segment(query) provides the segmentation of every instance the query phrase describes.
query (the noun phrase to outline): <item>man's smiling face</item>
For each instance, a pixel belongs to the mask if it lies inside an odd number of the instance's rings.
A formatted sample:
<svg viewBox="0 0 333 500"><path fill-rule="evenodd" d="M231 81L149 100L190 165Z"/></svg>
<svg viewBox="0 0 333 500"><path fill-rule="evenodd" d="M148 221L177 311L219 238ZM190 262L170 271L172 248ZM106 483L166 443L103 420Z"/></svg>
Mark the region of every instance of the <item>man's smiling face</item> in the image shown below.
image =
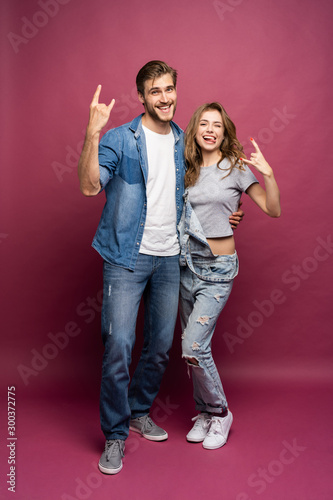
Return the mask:
<svg viewBox="0 0 333 500"><path fill-rule="evenodd" d="M177 102L177 94L171 74L165 74L160 77L145 81L144 94L145 95L139 94L139 99L144 105L146 114L155 121L165 123L169 122L172 120L175 113Z"/></svg>

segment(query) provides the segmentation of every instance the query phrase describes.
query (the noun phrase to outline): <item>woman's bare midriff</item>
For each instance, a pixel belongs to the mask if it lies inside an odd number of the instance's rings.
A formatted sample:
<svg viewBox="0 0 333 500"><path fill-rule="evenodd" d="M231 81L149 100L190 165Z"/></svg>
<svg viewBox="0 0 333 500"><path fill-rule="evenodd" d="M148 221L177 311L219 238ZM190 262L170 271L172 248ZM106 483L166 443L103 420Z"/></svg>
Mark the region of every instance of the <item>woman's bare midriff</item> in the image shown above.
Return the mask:
<svg viewBox="0 0 333 500"><path fill-rule="evenodd" d="M207 238L207 241L214 255L230 255L234 254L235 250L235 244L234 237L232 236L227 236L229 237L213 238Z"/></svg>

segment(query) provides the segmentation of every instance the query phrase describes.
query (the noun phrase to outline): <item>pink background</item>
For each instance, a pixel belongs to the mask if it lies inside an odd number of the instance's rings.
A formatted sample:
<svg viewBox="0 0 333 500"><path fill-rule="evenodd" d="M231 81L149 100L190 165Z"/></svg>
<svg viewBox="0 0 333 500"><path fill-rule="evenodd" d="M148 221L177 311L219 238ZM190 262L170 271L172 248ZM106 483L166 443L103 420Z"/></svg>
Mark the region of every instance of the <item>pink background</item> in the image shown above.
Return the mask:
<svg viewBox="0 0 333 500"><path fill-rule="evenodd" d="M2 57L1 122L1 223L0 228L2 332L1 361L2 398L1 419L1 443L7 439L6 386L16 386L17 436L17 499L105 498L112 490L117 500L128 498L167 499L201 498L204 493L214 499L329 499L333 497L330 469L332 462L332 243L331 96L332 66L329 60L332 44L332 4L329 0L311 1L232 0L203 2L198 0L140 1L16 0L1 2ZM131 120L143 110L136 98L135 79L138 69L150 59L162 59L179 70L177 122L184 129L194 109L205 101L220 100L232 118L247 153L251 151L248 137L255 137L273 168L281 191L282 218L270 220L244 196L245 219L235 236L241 271L215 334L213 348L235 421L227 447L212 453L187 444L184 438L195 412L185 366L180 358L180 329L178 323L171 358L154 414L170 432L170 440L161 447L131 437L124 469L115 479L99 475L95 466L105 442L99 428L98 399L102 351L99 317L102 281L102 261L90 245L100 217L105 195L89 200L80 194L76 170L92 96L99 82L102 86L101 101L117 100L108 128ZM276 465L282 449L294 440L303 448L289 465ZM5 497L8 451L0 444L1 486ZM251 486L251 476L268 464L271 478ZM140 312L136 360L143 316ZM76 478L86 483L86 490L77 488ZM63 345L54 346L55 335Z"/></svg>

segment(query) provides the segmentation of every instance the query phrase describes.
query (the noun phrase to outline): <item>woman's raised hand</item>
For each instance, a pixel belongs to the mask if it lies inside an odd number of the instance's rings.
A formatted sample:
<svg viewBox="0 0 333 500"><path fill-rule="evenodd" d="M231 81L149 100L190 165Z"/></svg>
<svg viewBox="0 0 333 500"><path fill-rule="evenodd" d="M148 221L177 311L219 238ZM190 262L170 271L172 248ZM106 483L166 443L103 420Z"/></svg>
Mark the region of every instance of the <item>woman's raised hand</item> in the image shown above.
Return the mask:
<svg viewBox="0 0 333 500"><path fill-rule="evenodd" d="M102 86L99 84L94 95L92 101L90 105L90 113L89 118L88 129L91 134L95 134L95 133L99 134L109 120L110 114L115 102L113 98L109 105L104 104L99 102L99 98L101 91Z"/></svg>
<svg viewBox="0 0 333 500"><path fill-rule="evenodd" d="M265 159L257 144L253 138L251 138L251 141L255 149L255 152L251 153L250 159L249 160L242 158L240 159L245 163L253 166L263 175L271 175L272 173L272 169L268 163Z"/></svg>

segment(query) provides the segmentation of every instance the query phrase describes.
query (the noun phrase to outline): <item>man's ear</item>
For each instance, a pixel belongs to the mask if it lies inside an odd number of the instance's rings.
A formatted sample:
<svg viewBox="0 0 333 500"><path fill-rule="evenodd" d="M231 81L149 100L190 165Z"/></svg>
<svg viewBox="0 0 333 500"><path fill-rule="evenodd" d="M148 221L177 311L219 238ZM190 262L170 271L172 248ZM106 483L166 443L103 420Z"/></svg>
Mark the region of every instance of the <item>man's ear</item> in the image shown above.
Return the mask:
<svg viewBox="0 0 333 500"><path fill-rule="evenodd" d="M144 97L140 91L137 92L139 101L144 105Z"/></svg>

